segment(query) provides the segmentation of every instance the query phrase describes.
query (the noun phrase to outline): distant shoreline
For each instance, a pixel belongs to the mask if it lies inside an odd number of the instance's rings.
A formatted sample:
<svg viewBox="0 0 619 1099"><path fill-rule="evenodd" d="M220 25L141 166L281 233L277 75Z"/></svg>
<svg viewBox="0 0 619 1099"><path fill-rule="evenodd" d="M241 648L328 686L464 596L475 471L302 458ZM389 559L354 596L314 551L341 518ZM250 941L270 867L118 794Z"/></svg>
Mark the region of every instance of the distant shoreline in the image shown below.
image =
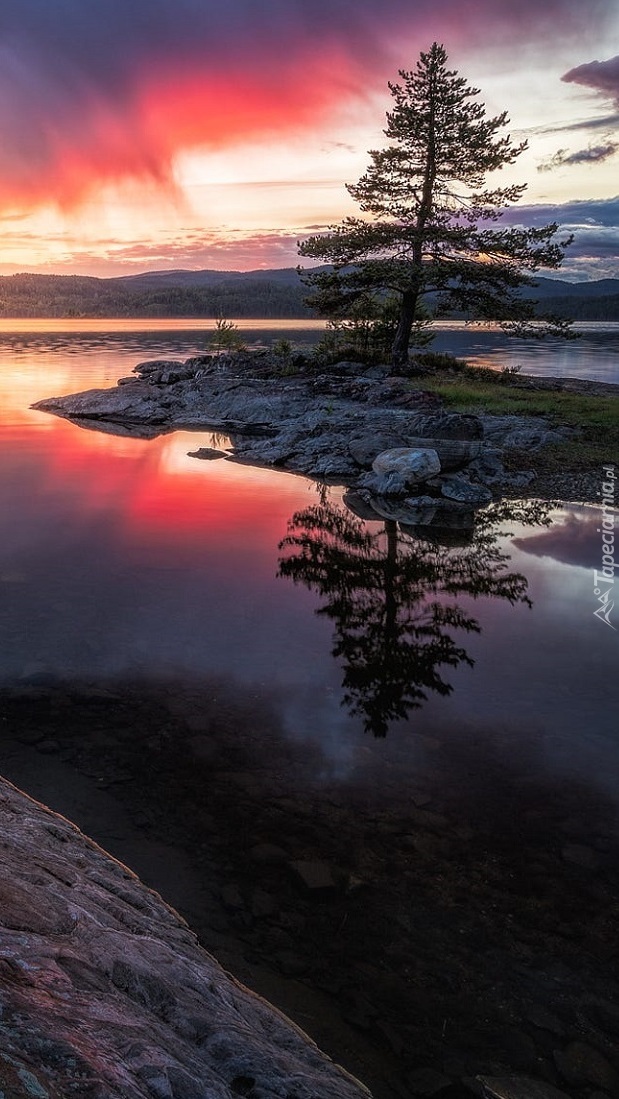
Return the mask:
<svg viewBox="0 0 619 1099"><path fill-rule="evenodd" d="M219 317L242 319L315 319L305 300L308 292L295 267L242 272L206 270L155 271L108 278L89 276L24 273L0 276L0 319L25 319L67 317L84 320L121 318L214 320ZM525 287L525 296L539 301L540 310L577 321L619 321L619 279L605 279L579 283L540 277L533 287Z"/></svg>

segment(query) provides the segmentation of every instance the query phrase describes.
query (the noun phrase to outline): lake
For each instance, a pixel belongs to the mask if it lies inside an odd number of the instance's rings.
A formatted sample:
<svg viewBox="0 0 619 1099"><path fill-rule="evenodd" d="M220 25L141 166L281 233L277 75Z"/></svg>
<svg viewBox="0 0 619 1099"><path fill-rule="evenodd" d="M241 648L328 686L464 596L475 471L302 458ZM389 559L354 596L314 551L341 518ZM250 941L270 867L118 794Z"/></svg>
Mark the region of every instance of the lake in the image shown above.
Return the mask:
<svg viewBox="0 0 619 1099"><path fill-rule="evenodd" d="M565 1085L552 1053L585 1033L612 1063L617 1053L612 1002L619 991L612 964L618 881L619 744L617 737L619 609L605 622L595 617L594 570L601 567L600 509L569 504L553 512L523 504L488 512L474 532L428 532L362 521L346 508L339 488L321 491L307 479L223 461L198 462L187 453L215 441L206 433L180 432L145 441L85 429L29 409L38 398L113 383L141 359L198 353L205 347L205 324L48 321L4 322L0 340L0 609L2 724L0 772L77 823L180 908L223 964L293 1015L321 1044L386 1098L423 1070L437 1071L450 1083L479 1072L520 1072ZM527 371L617 380L618 328L593 329L558 353L520 348ZM486 332L469 357L503 363L503 344ZM248 339L271 338L272 322L247 325ZM449 326L440 336L451 351L465 335Z"/></svg>

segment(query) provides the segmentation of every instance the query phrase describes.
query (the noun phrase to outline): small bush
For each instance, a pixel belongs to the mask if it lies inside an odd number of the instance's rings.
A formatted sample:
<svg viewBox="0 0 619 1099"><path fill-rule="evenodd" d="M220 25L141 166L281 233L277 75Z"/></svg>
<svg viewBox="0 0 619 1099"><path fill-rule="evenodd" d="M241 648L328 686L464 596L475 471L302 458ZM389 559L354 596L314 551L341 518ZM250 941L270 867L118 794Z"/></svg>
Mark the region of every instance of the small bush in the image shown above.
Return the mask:
<svg viewBox="0 0 619 1099"><path fill-rule="evenodd" d="M216 320L215 331L211 337L209 349L218 354L225 352L240 351L246 350L246 345L236 324L221 317Z"/></svg>
<svg viewBox="0 0 619 1099"><path fill-rule="evenodd" d="M411 364L412 369L422 370L430 373L440 371L446 371L458 373L462 373L469 369L466 361L458 358L447 352L436 352L429 351L416 354Z"/></svg>

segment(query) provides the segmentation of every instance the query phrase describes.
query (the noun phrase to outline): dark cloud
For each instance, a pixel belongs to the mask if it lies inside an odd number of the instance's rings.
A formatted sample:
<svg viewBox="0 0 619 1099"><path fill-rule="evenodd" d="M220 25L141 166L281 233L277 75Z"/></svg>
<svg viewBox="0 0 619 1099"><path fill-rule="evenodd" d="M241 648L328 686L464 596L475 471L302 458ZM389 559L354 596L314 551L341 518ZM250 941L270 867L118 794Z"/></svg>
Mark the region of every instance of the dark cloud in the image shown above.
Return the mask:
<svg viewBox="0 0 619 1099"><path fill-rule="evenodd" d="M562 225L585 227L605 226L614 228L619 227L619 195L609 199L579 200L563 203L518 204L505 212L503 219L506 224L540 226L555 221Z"/></svg>
<svg viewBox="0 0 619 1099"><path fill-rule="evenodd" d="M593 89L606 98L613 99L619 106L619 55L605 61L595 60L576 67L563 75L562 80L566 82L575 83Z"/></svg>
<svg viewBox="0 0 619 1099"><path fill-rule="evenodd" d="M586 164L593 164L605 161L614 155L619 149L619 142L609 141L605 144L591 146L570 154L567 149L560 149L550 158L538 166L538 172L548 172L561 167Z"/></svg>
<svg viewBox="0 0 619 1099"><path fill-rule="evenodd" d="M5 209L52 198L69 203L84 194L93 183L145 176L162 182L171 178L171 164L177 150L203 144L215 147L253 137L294 131L312 124L346 97L365 97L399 66L413 64L417 51L438 37L455 50L477 49L481 36L487 49L533 47L546 37L572 39L610 20L607 0L588 0L586 7L575 0L510 0L497 6L494 0L374 0L232 0L42 0L5 0L0 11L0 196Z"/></svg>
<svg viewBox="0 0 619 1099"><path fill-rule="evenodd" d="M605 114L596 118L584 119L567 124L550 127L539 127L534 130L528 132L535 132L539 134L558 133L564 133L582 131L606 130L610 132L619 128L619 113Z"/></svg>
<svg viewBox="0 0 619 1099"><path fill-rule="evenodd" d="M575 239L567 251L565 260L559 272L547 272L554 278L582 280L619 277L619 196L606 200L584 200L558 204L548 204L517 205L506 211L502 220L509 225L529 227L538 227L554 222L558 224L562 236L573 234Z"/></svg>

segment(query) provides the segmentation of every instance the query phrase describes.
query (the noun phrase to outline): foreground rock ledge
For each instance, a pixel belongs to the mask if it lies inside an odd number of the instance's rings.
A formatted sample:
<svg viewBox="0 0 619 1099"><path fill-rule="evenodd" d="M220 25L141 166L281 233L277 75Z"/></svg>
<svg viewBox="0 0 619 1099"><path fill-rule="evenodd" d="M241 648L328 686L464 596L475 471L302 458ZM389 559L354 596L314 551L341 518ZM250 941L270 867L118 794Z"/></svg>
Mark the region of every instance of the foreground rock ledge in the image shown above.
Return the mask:
<svg viewBox="0 0 619 1099"><path fill-rule="evenodd" d="M190 1099L225 1099L242 1095L257 1099L372 1099L367 1089L328 1059L290 1020L231 978L201 946L182 919L129 871L71 825L0 778L0 841L3 862L0 883L0 1094L11 1099Z"/></svg>

